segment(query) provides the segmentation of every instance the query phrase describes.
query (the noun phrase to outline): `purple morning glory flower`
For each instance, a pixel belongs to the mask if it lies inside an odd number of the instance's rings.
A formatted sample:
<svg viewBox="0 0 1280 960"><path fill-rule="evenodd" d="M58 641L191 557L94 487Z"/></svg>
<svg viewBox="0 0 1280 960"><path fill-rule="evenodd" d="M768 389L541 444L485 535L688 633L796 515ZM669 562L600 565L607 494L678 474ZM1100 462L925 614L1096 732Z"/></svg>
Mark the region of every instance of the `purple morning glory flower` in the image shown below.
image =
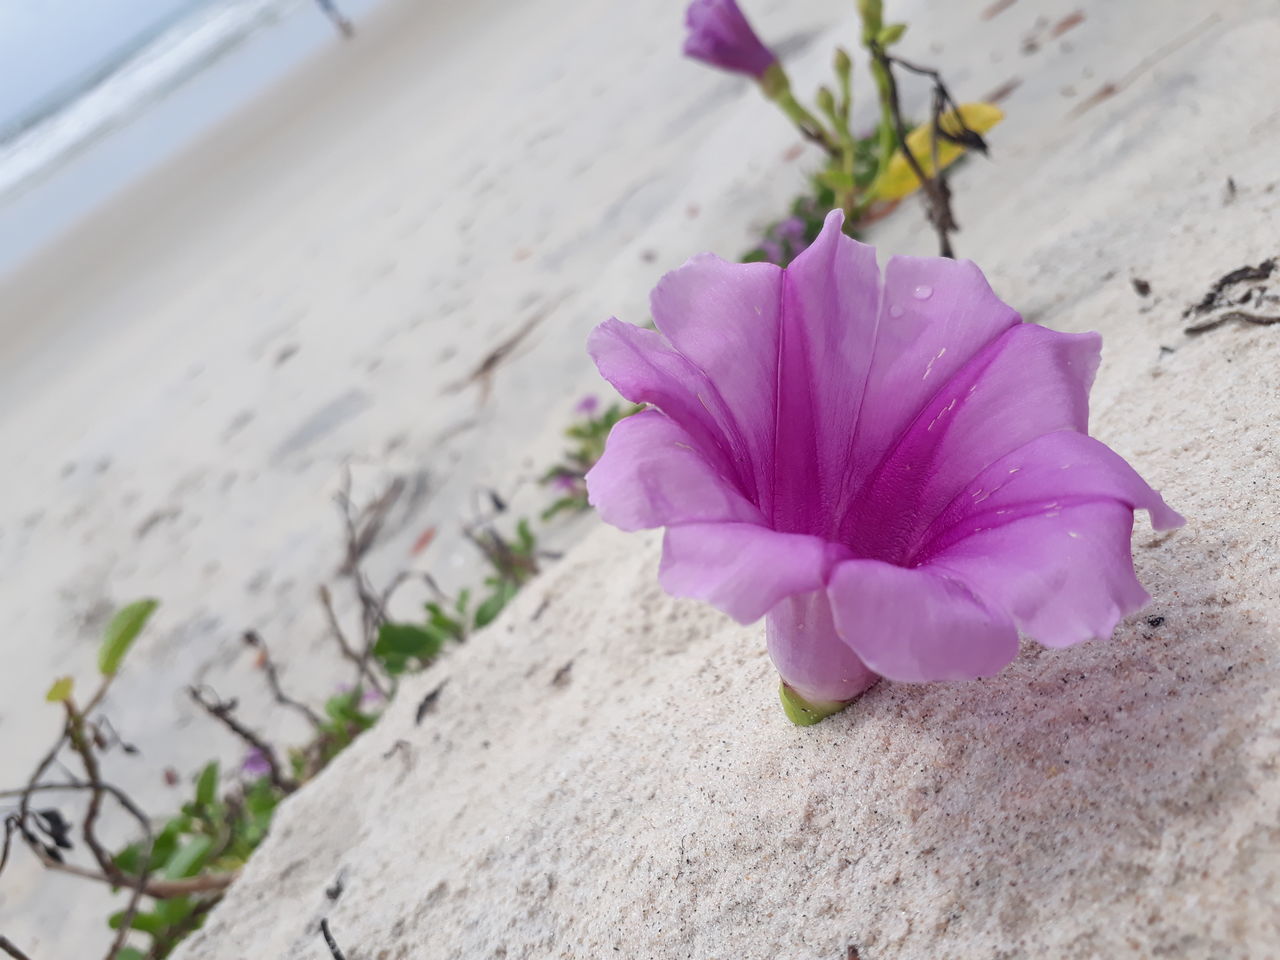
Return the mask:
<svg viewBox="0 0 1280 960"><path fill-rule="evenodd" d="M742 73L761 79L765 73L776 61L775 55L760 41L734 0L692 0L686 12L687 37L683 48L686 55L725 70Z"/></svg>
<svg viewBox="0 0 1280 960"><path fill-rule="evenodd" d="M874 249L842 235L840 213L831 213L818 239L785 270L766 263L732 264L705 254L663 278L651 297L658 333L610 320L593 331L588 347L600 371L626 398L655 408L619 422L587 481L591 501L605 520L625 530L666 527L660 582L673 595L703 599L745 624L766 616L768 650L784 681L783 702L797 723L821 719L882 678L911 682L970 679L994 674L1017 655L1019 631L1052 648L1110 635L1117 622L1150 600L1134 574L1130 548L1134 511L1144 508L1158 530L1183 522L1120 456L1087 435L1088 393L1101 356L1098 334L1063 334L1029 323L997 298L974 263L935 258L893 257L880 275Z"/></svg>

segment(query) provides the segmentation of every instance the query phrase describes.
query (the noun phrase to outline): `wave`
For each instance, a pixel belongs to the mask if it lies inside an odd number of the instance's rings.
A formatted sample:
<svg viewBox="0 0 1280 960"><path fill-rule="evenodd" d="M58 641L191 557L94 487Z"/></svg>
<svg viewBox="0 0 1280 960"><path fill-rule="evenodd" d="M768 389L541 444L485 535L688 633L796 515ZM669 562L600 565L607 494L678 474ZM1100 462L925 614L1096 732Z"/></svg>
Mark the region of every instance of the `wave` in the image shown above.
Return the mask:
<svg viewBox="0 0 1280 960"><path fill-rule="evenodd" d="M257 30L269 26L309 0L223 0L199 7L122 52L113 61L55 97L0 136L0 201L54 170L103 135L116 128L239 45Z"/></svg>

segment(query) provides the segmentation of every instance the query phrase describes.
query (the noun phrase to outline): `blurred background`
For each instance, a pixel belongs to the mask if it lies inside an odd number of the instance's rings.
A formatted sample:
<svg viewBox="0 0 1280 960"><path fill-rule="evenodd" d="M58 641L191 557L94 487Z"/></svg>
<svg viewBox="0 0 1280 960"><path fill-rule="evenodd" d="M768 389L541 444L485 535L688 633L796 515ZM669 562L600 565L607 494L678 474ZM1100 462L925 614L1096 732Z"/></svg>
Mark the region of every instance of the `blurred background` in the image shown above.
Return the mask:
<svg viewBox="0 0 1280 960"><path fill-rule="evenodd" d="M612 403L584 356L585 333L610 314L645 323L647 292L660 274L702 248L737 255L803 184L799 136L759 106L753 84L681 58L683 3L599 4L576 0L340 0L330 9L311 0L62 0L0 4L0 447L5 451L0 516L0 606L6 626L0 682L0 787L21 787L59 731L60 710L44 700L53 678L70 674L86 698L95 681L97 646L115 610L143 596L161 601L103 706L122 742L103 755L110 777L157 817L178 809L207 761L219 758L228 790L243 778L246 746L191 705L189 683L238 702L237 716L282 747L308 740L307 721L272 702L259 653L241 640L252 629L268 644L290 694L318 707L351 680L316 592L327 584L341 625L358 638L363 612L346 560L351 541L335 497L349 491L352 513L383 507L359 553L369 580L381 588L403 570L429 574L451 603L469 589L473 608L490 595L495 559L474 541L478 522L518 548L521 518L537 538L535 565L553 562L589 521L573 509L539 520L557 491L538 482L572 444L564 429ZM46 871L20 848L0 876L0 931L41 959L102 955L111 939L105 918L123 902L98 884ZM752 18L794 56L853 9L812 0L755 4ZM434 590L417 579L398 592L387 616L416 621ZM133 825L112 813L103 829L114 850L135 836ZM59 800L74 826L79 808Z"/></svg>

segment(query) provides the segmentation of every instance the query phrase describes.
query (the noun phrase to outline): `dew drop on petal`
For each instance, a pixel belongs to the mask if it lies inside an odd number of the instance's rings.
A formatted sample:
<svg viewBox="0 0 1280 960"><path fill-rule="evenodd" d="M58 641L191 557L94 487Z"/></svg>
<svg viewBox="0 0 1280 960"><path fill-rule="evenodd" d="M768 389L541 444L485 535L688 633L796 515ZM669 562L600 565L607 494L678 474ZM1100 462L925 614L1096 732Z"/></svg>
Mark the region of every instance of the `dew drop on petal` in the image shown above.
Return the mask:
<svg viewBox="0 0 1280 960"><path fill-rule="evenodd" d="M913 296L918 300L927 300L933 295L933 287L926 285L917 285L913 291Z"/></svg>
<svg viewBox="0 0 1280 960"><path fill-rule="evenodd" d="M895 305L890 306L888 313L891 318L899 318L903 316L904 312L904 308L900 305L895 304Z"/></svg>

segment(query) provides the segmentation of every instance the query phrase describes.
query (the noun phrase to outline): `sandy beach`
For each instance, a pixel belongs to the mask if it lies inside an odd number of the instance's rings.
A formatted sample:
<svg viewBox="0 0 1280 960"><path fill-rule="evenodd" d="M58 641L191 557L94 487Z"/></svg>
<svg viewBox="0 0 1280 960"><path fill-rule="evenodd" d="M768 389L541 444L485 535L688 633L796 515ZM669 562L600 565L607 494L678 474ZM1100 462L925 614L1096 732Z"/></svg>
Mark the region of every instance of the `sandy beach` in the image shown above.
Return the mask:
<svg viewBox="0 0 1280 960"><path fill-rule="evenodd" d="M787 153L798 141L744 80L714 74L678 57L680 2L643 9L563 1L423 4L401 0L362 18L357 41L331 47L38 256L0 286L0 441L8 452L0 519L0 600L9 628L0 688L0 782L21 783L58 724L42 695L57 674L91 678L95 640L114 606L145 595L163 604L111 699L111 719L141 755L122 759L116 775L143 802L162 810L178 801L160 774L168 766L187 776L213 755L234 767L242 747L191 710L182 688L195 679L241 700L246 718L287 738L304 732L273 707L239 635L250 626L267 638L298 695L323 699L345 675L326 634L315 588L336 578L343 533L332 499L349 462L362 495L399 476L409 489L368 559L375 578L412 566L430 571L448 590L476 581L479 557L459 536L486 486L511 499L513 515L537 512L548 500L532 480L557 457L573 404L588 391L605 396L583 353L586 331L613 312L643 319L648 288L663 271L701 249L745 250L754 224L773 216L798 188L803 166ZM0 885L0 928L49 956L99 951L107 902L95 888L15 863ZM764 7L760 25L783 36L830 25L826 3ZM525 340L488 378L469 379L491 350L536 320ZM429 552L413 556L411 546L429 526L439 530ZM552 547L577 538L572 522L547 531ZM60 921L65 903L76 902L83 929ZM421 597L405 590L400 614L414 617Z"/></svg>
<svg viewBox="0 0 1280 960"><path fill-rule="evenodd" d="M1280 610L1275 522L1277 328L1233 323L1191 336L1184 314L1222 274L1277 254L1280 190L1274 158L1276 107L1251 95L1274 85L1280 24L1266 3L1037 4L960 3L935 11L913 40L965 84L989 90L1018 77L989 165L973 163L957 181L960 250L980 261L999 294L1031 319L1064 331L1100 330L1106 346L1091 404L1093 431L1135 462L1189 520L1177 533L1153 535L1144 518L1135 527L1134 562L1154 601L1107 640L1058 651L1025 642L1021 657L998 678L962 684L882 684L838 716L801 730L782 718L759 624L743 629L702 604L672 600L655 583L659 537L598 530L525 594L485 637L410 687L377 729L285 807L272 837L207 925L179 954L185 960L238 957L249 945L286 958L313 957L323 916L353 954L381 957L591 957L912 960L1067 957L1259 958L1276 955L1280 937L1274 894L1280 881L1275 764ZM873 230L880 252L919 249L923 239L912 210ZM419 723L413 706L445 676L449 681L433 714ZM1073 20L1079 27L1051 41L1056 25Z"/></svg>
<svg viewBox="0 0 1280 960"><path fill-rule="evenodd" d="M1192 522L1174 546L1144 545L1138 567L1184 644L1199 650L1236 638L1252 664L1238 710L1215 681L1227 662L1203 657L1167 715L1140 711L1124 684L1181 670L1137 622L1122 629L1123 670L1106 644L1048 655L1053 675L1040 689L1034 652L991 688L877 693L870 724L834 720L846 742L809 752L780 721L758 635L659 595L654 541L597 532L448 667L456 688L493 696L527 669L540 686L509 713L451 714L440 728L415 734L406 704L286 808L284 828L186 957L319 956L313 928L323 889L343 869L353 892L337 916L369 956L602 956L623 932L645 957L685 956L833 958L855 912L877 923L865 958L939 958L937 892L961 882L953 869L904 868L906 894L894 899L892 867L918 854L908 813L921 807L928 762L961 781L1051 801L1068 837L1130 843L1134 821L1073 816L1112 763L1145 831L1186 798L1160 779L1177 776L1178 742L1113 750L1094 727L1060 749L1084 768L1062 798L1044 791L1050 757L1000 766L1022 747L1012 731L972 769L963 750L927 749L933 716L995 716L1010 699L1037 731L1077 722L1075 701L1031 711L1026 686L1050 697L1073 655L1100 681L1090 696L1120 700L1148 723L1187 722L1195 776L1212 778L1218 726L1239 732L1227 819L1174 822L1171 849L1102 863L1109 882L1144 871L1173 886L1179 856L1212 872L1214 908L1226 910L1250 883L1275 883L1275 844L1247 838L1272 810L1275 786L1260 770L1263 738L1243 713L1275 714L1266 690L1277 625L1274 543L1231 506L1252 495L1268 517L1266 448L1243 454L1275 412L1274 397L1256 391L1238 416L1226 407L1276 364L1274 328L1184 341L1179 314L1218 274L1276 251L1275 110L1239 92L1272 88L1280 29L1264 2L1022 3L988 17L989 3L964 1L922 17L923 3L891 5L916 27L904 53L942 67L961 100L1012 87L990 160L968 162L955 177L960 249L1030 321L1105 334L1104 365L1093 396L1097 434L1141 467ZM108 704L113 723L141 754L115 758L114 778L152 808L167 808L207 757L238 763L240 746L190 710L183 685L207 682L262 728L289 738L303 731L272 705L240 633L260 630L298 695L322 699L345 674L326 635L315 587L335 581L343 536L332 499L348 464L363 494L398 476L409 489L368 557L371 574L427 569L450 591L475 579L479 561L459 533L485 486L500 490L518 516L546 503L533 478L556 456L574 403L587 392L607 396L582 351L587 331L610 314L642 323L656 278L700 250L737 256L800 189L807 162L798 137L745 83L679 58L681 4L390 0L362 21L356 42L335 45L47 250L0 286L0 445L8 453L0 509L0 603L8 629L0 687L0 784L21 783L57 728L43 695L54 675L91 676L97 635L115 605L146 595L163 603ZM948 855L1030 872L1031 898L1005 890L975 903L1006 926L974 922L955 957L1019 956L1016 943L1070 951L1070 936L1034 938L1053 912L1052 891L1085 904L1088 892L1052 864L1064 851L1012 825L1017 808L983 804L1032 854L1002 861L995 841L940 845ZM43 960L101 953L108 897L21 859L0 879L0 928ZM779 38L798 88L812 88L836 39L853 35L852 4L776 1L751 5L760 32ZM743 907L723 863L744 852L726 837L757 812L796 826L752 849ZM886 253L933 253L916 204L907 203L869 237ZM1221 945L1267 942L1265 921L1236 911L1237 941L1219 930L1174 956L1245 956ZM702 705L673 728L670 691L695 672L700 693L737 698L734 717ZM378 761L397 736L451 747L399 777ZM829 792L862 790L891 799L830 809L811 791L778 787L792 769ZM498 896L459 881L447 901L434 894L439 873L461 877L499 863L507 872ZM1222 824L1258 868L1195 855ZM869 843L884 852L829 876L833 846ZM1137 957L1179 941L1177 919L1138 932ZM717 751L688 747L719 742L740 793L716 806ZM1084 919L1078 956L1114 956L1115 940ZM572 659L576 686L552 705L544 674ZM556 550L595 530L587 516L545 531ZM636 813L635 834L594 813L594 795ZM494 802L492 785L517 769L526 780L510 806ZM673 880L679 838L696 834L700 860ZM927 813L918 849L949 835L951 820ZM1124 909L1147 909L1163 888L1136 882ZM420 813L435 776L453 783L437 812ZM830 883L828 897L784 897L815 875ZM495 346L528 331L489 375L479 375ZM816 917L799 935L785 912L800 901ZM589 851L543 872L553 848ZM1049 37L1078 7L1087 15L1069 35ZM511 738L488 767L478 742ZM983 738L981 723L958 720L967 742ZM655 637L630 653L630 624ZM1197 727L1193 704L1202 695L1215 707ZM429 526L439 531L427 552L411 549ZM1090 847L1070 867L1100 869ZM406 591L400 613L411 617L421 597ZM553 872L560 892L528 886ZM549 590L554 612L532 624ZM1230 602L1250 616L1211 612ZM656 875L643 857L662 848Z"/></svg>

